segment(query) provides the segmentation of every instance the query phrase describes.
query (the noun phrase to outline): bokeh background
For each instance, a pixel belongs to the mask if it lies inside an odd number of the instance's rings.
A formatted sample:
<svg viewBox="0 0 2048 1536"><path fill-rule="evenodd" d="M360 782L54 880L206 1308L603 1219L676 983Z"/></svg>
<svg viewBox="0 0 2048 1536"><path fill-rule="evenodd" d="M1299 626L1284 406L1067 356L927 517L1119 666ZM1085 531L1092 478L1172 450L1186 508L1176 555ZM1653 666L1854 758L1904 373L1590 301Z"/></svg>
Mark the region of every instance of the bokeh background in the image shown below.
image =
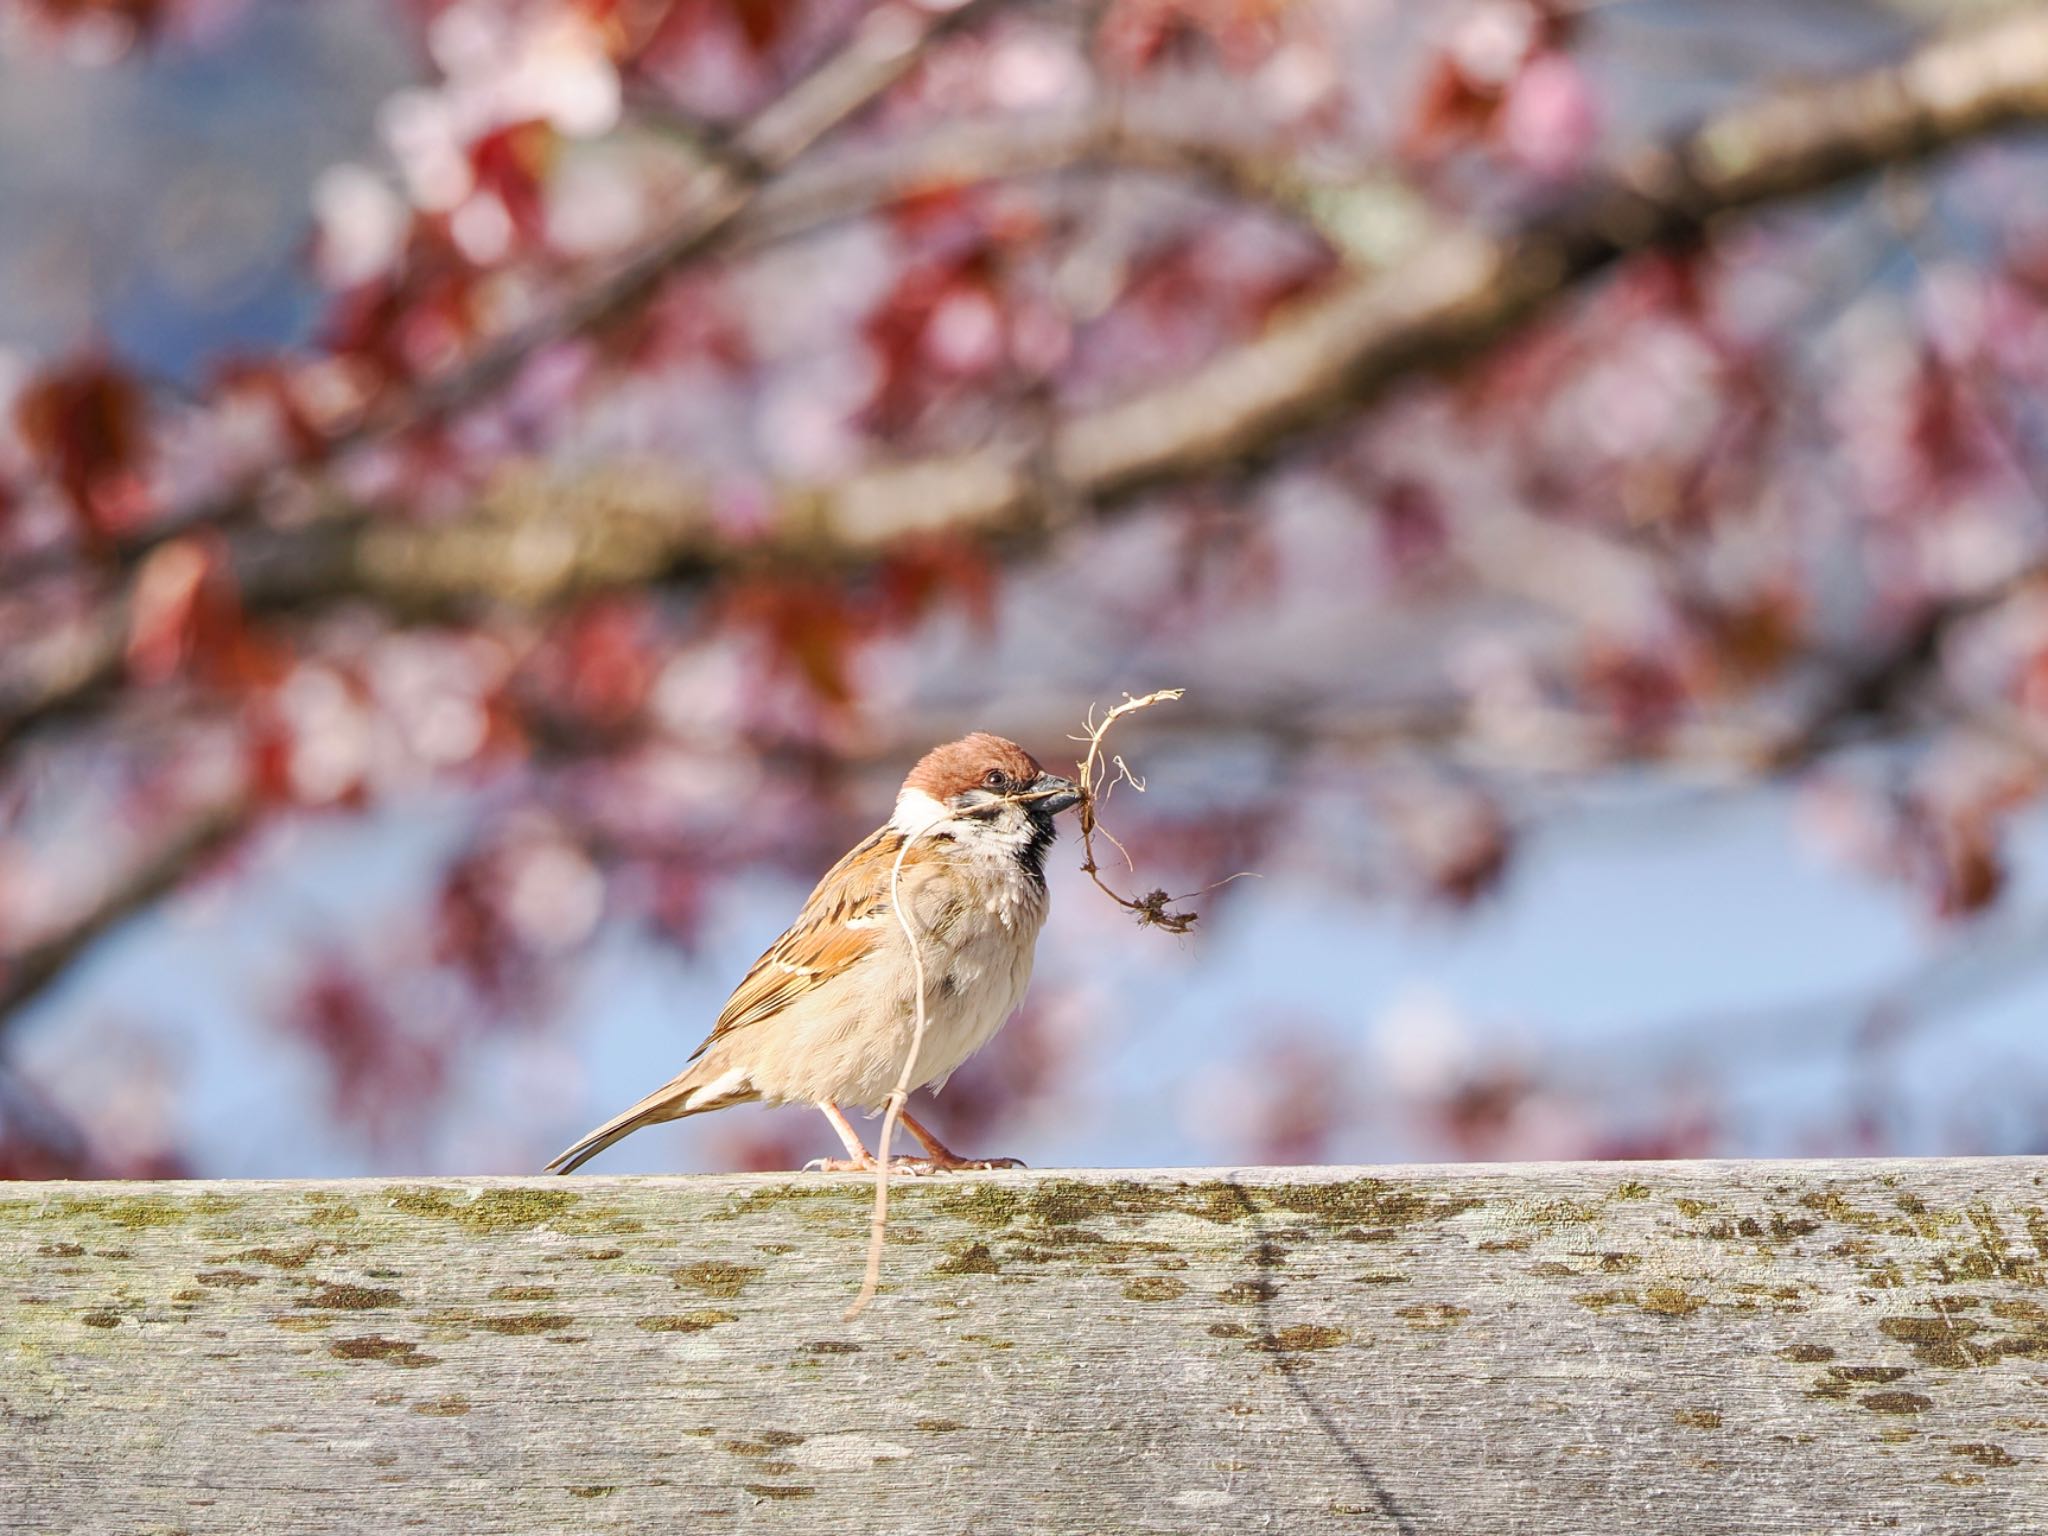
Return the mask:
<svg viewBox="0 0 2048 1536"><path fill-rule="evenodd" d="M13 0L0 6L0 1173L11 1177L522 1172L680 1067L738 978L930 743L988 727L1058 761L1091 704L1184 685L1117 739L1149 784L1107 810L1136 864L1122 888L1206 892L1188 937L1140 928L1086 885L1065 842L1029 1006L946 1090L931 1119L962 1150L1061 1165L2048 1150L2048 422L2048 18L2039 7L1832 0L1046 0ZM600 1171L789 1166L834 1148L810 1111L745 1109L635 1136Z"/></svg>

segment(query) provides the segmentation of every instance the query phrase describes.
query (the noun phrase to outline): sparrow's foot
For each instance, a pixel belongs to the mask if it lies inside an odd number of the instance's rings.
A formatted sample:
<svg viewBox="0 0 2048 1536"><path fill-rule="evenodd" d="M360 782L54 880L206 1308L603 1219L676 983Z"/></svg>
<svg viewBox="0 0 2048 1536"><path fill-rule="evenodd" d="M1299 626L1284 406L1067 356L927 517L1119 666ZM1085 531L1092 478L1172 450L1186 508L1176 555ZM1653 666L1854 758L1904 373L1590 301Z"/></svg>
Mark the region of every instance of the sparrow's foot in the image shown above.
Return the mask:
<svg viewBox="0 0 2048 1536"><path fill-rule="evenodd" d="M995 1158L977 1159L961 1158L950 1154L943 1156L896 1160L895 1166L919 1174L962 1171L987 1171L1003 1169L1022 1169L1028 1166L1020 1160L1012 1158Z"/></svg>
<svg viewBox="0 0 2048 1536"><path fill-rule="evenodd" d="M821 1157L813 1159L806 1163L801 1171L808 1172L872 1172L875 1167L872 1157L865 1157L859 1160Z"/></svg>
<svg viewBox="0 0 2048 1536"><path fill-rule="evenodd" d="M973 1159L960 1157L952 1152L930 1131L906 1110L900 1114L901 1122L924 1148L927 1154L925 1158L903 1161L903 1166L915 1166L918 1172L959 1171L981 1171L1027 1167L1022 1161L1012 1158Z"/></svg>

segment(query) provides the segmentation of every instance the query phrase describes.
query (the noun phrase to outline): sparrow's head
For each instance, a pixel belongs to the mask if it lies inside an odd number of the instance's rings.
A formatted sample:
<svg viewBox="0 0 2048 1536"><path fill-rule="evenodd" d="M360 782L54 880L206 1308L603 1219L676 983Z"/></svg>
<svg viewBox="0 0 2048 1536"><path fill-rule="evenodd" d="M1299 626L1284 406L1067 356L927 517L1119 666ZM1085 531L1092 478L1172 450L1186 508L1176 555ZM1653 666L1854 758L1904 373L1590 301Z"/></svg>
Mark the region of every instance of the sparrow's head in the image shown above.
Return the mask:
<svg viewBox="0 0 2048 1536"><path fill-rule="evenodd" d="M1036 875L1055 836L1054 816L1078 803L1081 795L1072 780L1046 771L1029 753L1013 742L989 733L977 732L932 750L912 769L899 796L895 820L900 827L922 829L944 815L956 823L955 835L987 850L1012 852Z"/></svg>
<svg viewBox="0 0 2048 1536"><path fill-rule="evenodd" d="M1055 814L1078 803L1079 791L1071 780L1045 771L1030 754L1011 740L985 732L978 732L936 748L919 761L905 780L904 791L918 791L957 815L988 816L997 809L1014 807L1048 823Z"/></svg>

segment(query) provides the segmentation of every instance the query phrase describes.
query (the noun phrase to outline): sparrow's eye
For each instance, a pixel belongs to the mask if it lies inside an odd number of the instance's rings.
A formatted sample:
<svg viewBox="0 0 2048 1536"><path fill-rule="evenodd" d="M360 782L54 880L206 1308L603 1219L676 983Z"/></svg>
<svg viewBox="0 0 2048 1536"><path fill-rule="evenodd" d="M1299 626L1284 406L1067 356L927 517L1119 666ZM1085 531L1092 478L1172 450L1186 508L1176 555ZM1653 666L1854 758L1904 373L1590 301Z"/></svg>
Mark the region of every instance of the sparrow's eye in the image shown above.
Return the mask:
<svg viewBox="0 0 2048 1536"><path fill-rule="evenodd" d="M1001 790L1006 788L1009 782L1008 777L1001 769L991 768L985 776L983 781L985 786L993 790Z"/></svg>

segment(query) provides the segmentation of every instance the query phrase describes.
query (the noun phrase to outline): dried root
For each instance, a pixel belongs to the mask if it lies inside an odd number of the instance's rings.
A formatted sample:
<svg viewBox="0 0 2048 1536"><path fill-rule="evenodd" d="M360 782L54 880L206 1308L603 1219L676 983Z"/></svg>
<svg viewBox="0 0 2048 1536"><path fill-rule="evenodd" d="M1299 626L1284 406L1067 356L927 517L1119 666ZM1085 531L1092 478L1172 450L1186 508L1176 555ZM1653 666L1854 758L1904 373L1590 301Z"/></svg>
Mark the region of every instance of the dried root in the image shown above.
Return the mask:
<svg viewBox="0 0 2048 1536"><path fill-rule="evenodd" d="M861 1290L842 1316L846 1322L855 1318L877 1294L886 1231L893 1137L911 1089L911 1077L920 1054L927 1028L927 1001L921 945L900 899L900 875L905 856L916 839L953 818L950 812L934 819L928 826L905 837L892 866L890 881L890 907L909 947L914 979L914 1009L912 1038L899 1077L887 1101L879 1141L869 1247Z"/></svg>
<svg viewBox="0 0 2048 1536"><path fill-rule="evenodd" d="M1123 896L1106 883L1100 874L1093 840L1098 833L1107 839L1124 858L1127 868L1135 868L1125 847L1100 824L1099 812L1117 783L1127 783L1140 793L1146 787L1121 754L1109 757L1107 771L1104 765L1104 741L1110 728L1120 719L1152 705L1182 698L1184 689L1164 689L1137 698L1127 694L1124 702L1108 710L1098 723L1092 704L1083 735L1071 738L1086 745L1077 776L1082 798L1078 808L1083 849L1082 871L1114 902L1135 914L1140 926L1155 926L1177 934L1187 933L1200 915L1191 911L1171 911L1171 903L1187 899L1156 889L1137 899Z"/></svg>

